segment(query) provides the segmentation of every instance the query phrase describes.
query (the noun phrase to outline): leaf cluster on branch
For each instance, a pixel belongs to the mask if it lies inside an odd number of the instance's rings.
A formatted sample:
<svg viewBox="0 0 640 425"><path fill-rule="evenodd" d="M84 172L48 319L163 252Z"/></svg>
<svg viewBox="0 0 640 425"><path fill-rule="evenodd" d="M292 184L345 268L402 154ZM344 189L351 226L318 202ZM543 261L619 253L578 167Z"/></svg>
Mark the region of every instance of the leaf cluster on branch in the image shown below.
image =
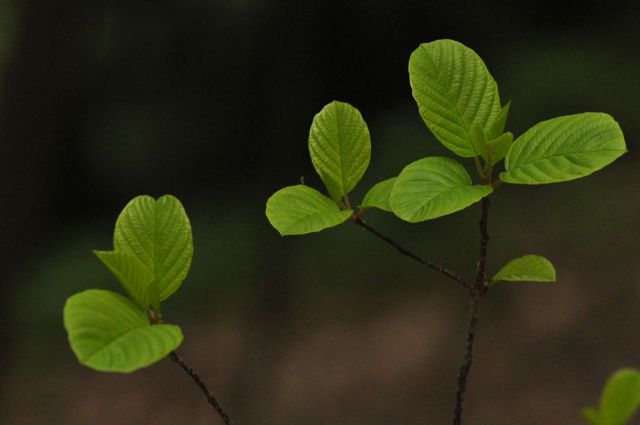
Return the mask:
<svg viewBox="0 0 640 425"><path fill-rule="evenodd" d="M610 164L627 151L619 124L606 113L590 112L554 118L536 124L516 138L505 128L512 104L502 104L497 84L482 60L473 50L454 40L438 40L420 45L412 54L409 61L410 84L419 113L427 127L441 144L459 157L472 159L477 173L475 183L462 163L450 157L425 157L409 164L397 175L375 184L366 194L361 203L352 205L349 195L365 174L371 159L371 136L362 114L348 103L332 101L313 118L308 139L310 160L325 186L327 195L302 183L276 191L266 202L266 216L273 227L283 236L308 234L349 222L356 224L405 255L454 281L468 292L470 303L469 322L463 362L458 377L453 424L461 425L464 400L472 364L480 301L497 282L551 282L556 280L556 271L550 261L538 255L526 255L510 260L489 279L486 267L489 237L488 216L491 195L503 184L544 184L568 181L587 176ZM192 378L226 425L233 423L199 376L175 351L184 338L179 326L164 323L161 304L179 288L188 274L193 253L192 233L188 218L180 202L170 194L156 199L140 195L126 206L116 221L112 251L94 252L120 283L128 297L106 290L92 289L70 296L64 308L64 323L72 350L82 364L100 371L115 372L132 372L168 356ZM480 247L474 280L469 280L443 266L420 256L364 221L362 216L372 208L392 213L403 221L417 223L454 213L481 202L479 226ZM599 408L586 408L582 414L593 425L625 425L640 406L640 372L626 368L614 375L605 387Z"/></svg>

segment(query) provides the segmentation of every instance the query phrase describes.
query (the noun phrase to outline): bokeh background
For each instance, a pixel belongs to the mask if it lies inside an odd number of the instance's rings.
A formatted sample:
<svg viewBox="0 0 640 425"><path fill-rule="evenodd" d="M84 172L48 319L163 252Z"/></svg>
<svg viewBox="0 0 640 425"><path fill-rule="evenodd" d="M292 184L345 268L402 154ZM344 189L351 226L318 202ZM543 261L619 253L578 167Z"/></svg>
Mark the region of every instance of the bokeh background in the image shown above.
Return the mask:
<svg viewBox="0 0 640 425"><path fill-rule="evenodd" d="M499 286L484 300L465 418L469 424L581 424L580 408L595 402L605 378L620 366L640 366L640 159L636 150L640 129L640 10L636 3L533 2L507 1L484 2L184 0L134 1L0 0L0 221L3 230L0 245L0 423L9 425L64 424L213 424L219 421L190 380L169 360L130 375L101 374L80 366L69 349L61 320L65 298L85 288L120 288L90 250L110 248L114 219L128 200L139 194L179 196L191 217L196 251L190 277L164 308L168 320L181 324L187 338L179 351L200 372L238 424L372 425L448 423L452 415L455 385L466 333L467 296L454 284L403 257L357 227L348 224L306 237L280 238L264 218L264 202L276 189L300 181L321 188L307 154L307 134L313 115L334 98L350 102L361 110L372 133L372 164L352 198L357 201L377 181L396 175L406 163L428 155L448 154L424 127L410 93L407 70L408 55L422 42L448 37L461 41L480 53L499 84L503 101L513 101L508 128L518 134L542 119L585 111L610 112L623 126L630 152L612 166L584 180L540 187L504 186L495 193L490 214L490 266L492 271L511 258L531 252L547 256L556 264L559 280L554 284L516 284ZM385 213L371 212L368 221L421 254L471 277L476 265L478 204L454 216L410 226Z"/></svg>

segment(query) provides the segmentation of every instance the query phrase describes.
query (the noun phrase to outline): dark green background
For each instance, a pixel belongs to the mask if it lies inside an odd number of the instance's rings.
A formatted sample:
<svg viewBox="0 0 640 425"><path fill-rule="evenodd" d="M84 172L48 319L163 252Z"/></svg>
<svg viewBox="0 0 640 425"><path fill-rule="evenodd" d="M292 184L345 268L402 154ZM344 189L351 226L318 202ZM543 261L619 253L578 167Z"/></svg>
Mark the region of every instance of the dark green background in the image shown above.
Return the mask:
<svg viewBox="0 0 640 425"><path fill-rule="evenodd" d="M91 249L108 249L115 219L128 200L139 194L173 193L183 201L194 227L195 253L191 276L164 308L168 320L181 324L186 336L181 352L202 374L239 424L446 424L452 415L455 379L463 351L467 302L460 288L401 256L350 223L309 237L280 238L264 217L264 202L276 189L300 181L321 188L307 155L307 132L314 114L333 98L350 102L361 110L372 135L372 164L351 199L357 201L373 183L396 174L409 162L428 155L449 155L426 129L411 96L407 71L408 56L422 42L451 37L477 50L498 82L503 101L513 101L507 128L517 135L542 119L585 111L605 111L618 119L631 152L608 168L580 181L535 187L505 185L494 194L490 222L489 263L492 271L512 257L534 252L552 259L558 270L557 284L515 284L496 287L483 305L466 418L476 424L580 424L579 408L594 402L605 377L621 366L640 366L640 215L640 160L635 149L640 132L640 8L634 3L533 2L283 1L232 0L132 1L0 1L0 193L1 197L0 288L0 424L210 424L217 420L193 384L168 360L132 375L105 375L78 366L67 344L60 314L66 297L85 288L119 289L116 282L91 254ZM367 220L422 254L471 277L477 254L477 205L455 215L413 226L376 211Z"/></svg>

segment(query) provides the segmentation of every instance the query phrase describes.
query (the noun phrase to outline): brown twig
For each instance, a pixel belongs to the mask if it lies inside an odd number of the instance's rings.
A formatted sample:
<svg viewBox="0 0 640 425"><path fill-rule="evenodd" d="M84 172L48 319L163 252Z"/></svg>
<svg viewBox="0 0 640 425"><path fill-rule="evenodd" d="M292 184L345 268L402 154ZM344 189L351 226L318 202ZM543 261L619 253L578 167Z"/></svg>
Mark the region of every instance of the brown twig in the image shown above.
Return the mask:
<svg viewBox="0 0 640 425"><path fill-rule="evenodd" d="M490 238L488 232L488 212L490 204L489 196L482 199L481 206L482 209L481 216L479 223L480 231L480 250L478 259L476 280L475 285L476 290L482 294L485 292L485 285L487 280L486 273L486 264L488 244Z"/></svg>
<svg viewBox="0 0 640 425"><path fill-rule="evenodd" d="M169 357L183 369L187 373L203 392L206 397L208 402L215 410L222 419L226 425L233 425L234 423L222 408L217 399L213 395L199 375L188 365L182 357L175 352L171 352Z"/></svg>
<svg viewBox="0 0 640 425"><path fill-rule="evenodd" d="M420 263L425 265L434 270L448 277L469 290L473 289L473 285L467 282L458 275L440 265L434 263L429 260L423 258L412 252L394 240L378 231L363 220L360 216L355 216L352 220L357 225L371 233L395 248L402 254Z"/></svg>
<svg viewBox="0 0 640 425"><path fill-rule="evenodd" d="M454 414L454 425L461 425L462 421L463 406L470 372L473 360L473 354L476 330L479 318L478 312L480 301L486 292L486 263L489 237L488 230L488 212L490 201L488 197L484 197L481 206L482 209L479 223L480 231L480 249L477 267L477 273L475 282L473 287L469 289L470 303L470 308L467 337L466 347L464 359L459 374L457 383L456 402Z"/></svg>
<svg viewBox="0 0 640 425"><path fill-rule="evenodd" d="M454 425L460 425L462 420L463 405L467 387L468 379L473 360L473 353L476 329L479 317L478 312L480 297L473 297L471 301L465 354L463 364L459 373L457 382L456 403L454 415Z"/></svg>

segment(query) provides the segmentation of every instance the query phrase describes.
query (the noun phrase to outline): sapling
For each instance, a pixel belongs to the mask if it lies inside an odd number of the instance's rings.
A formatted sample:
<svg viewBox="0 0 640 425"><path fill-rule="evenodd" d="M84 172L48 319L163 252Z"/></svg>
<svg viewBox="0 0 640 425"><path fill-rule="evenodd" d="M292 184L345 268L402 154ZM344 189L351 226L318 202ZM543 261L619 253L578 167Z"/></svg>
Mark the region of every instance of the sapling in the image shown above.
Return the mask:
<svg viewBox="0 0 640 425"><path fill-rule="evenodd" d="M537 123L514 141L512 133L504 130L511 104L501 105L496 83L483 62L472 50L453 40L441 40L421 45L411 56L409 64L410 83L420 114L428 128L441 143L456 155L473 160L478 176L475 185L463 166L453 158L427 157L407 165L400 174L374 185L355 210L348 196L365 173L370 161L371 145L368 128L359 111L347 103L331 102L314 117L309 136L309 151L313 165L327 188L328 196L303 184L282 188L267 200L266 214L270 222L283 236L312 233L347 222L354 223L392 246L402 254L446 276L466 291L471 302L466 345L455 397L454 424L461 425L464 399L472 360L479 305L485 295L496 283L520 281L552 282L556 277L554 266L542 256L526 255L510 260L490 279L487 272L488 216L491 194L502 184L543 184L567 181L586 176L606 166L627 151L620 127L608 114L586 113L561 117ZM119 281L128 296L106 290L92 289L70 296L64 307L64 323L72 350L81 364L99 371L127 373L149 366L167 356L181 367L196 383L225 424L233 423L199 376L175 351L183 340L181 328L165 322L160 304L175 293L187 276L193 253L192 233L188 218L180 202L174 196L166 195L156 200L149 196L138 196L128 203L116 220L112 251L95 251L96 255ZM481 204L479 254L474 278L470 280L430 260L423 258L364 221L363 214L373 208L391 212L404 221L412 223L433 219L462 210L477 202ZM640 404L640 375L637 371L625 370L615 375L606 386L598 409L585 409L584 416L593 425L625 425Z"/></svg>
<svg viewBox="0 0 640 425"><path fill-rule="evenodd" d="M466 346L457 382L453 423L461 425L465 394L472 361L480 301L496 283L524 281L549 282L556 280L555 269L551 262L539 255L526 255L510 260L490 278L487 271L488 217L491 196L503 183L536 185L568 181L587 176L611 163L627 151L623 134L617 122L605 113L590 112L560 117L540 122L516 138L505 127L511 103L502 104L497 85L481 58L471 49L454 40L438 40L419 46L411 55L409 62L410 85L421 117L429 130L443 146L459 157L472 159L478 175L475 184L462 164L450 157L426 157L407 165L399 174L373 186L356 208L348 196L363 176L370 162L371 146L369 130L360 112L350 104L336 101L328 104L314 117L309 134L308 144L311 161L327 190L329 196L303 184L286 187L275 192L267 201L266 214L270 223L282 236L307 234L349 222L356 224L392 246L401 253L448 277L468 292L470 306ZM454 213L480 202L480 245L475 277L469 280L443 266L419 256L393 239L383 234L362 218L372 208L390 212L406 222L417 223Z"/></svg>
<svg viewBox="0 0 640 425"><path fill-rule="evenodd" d="M186 372L200 388L211 405L227 425L233 423L197 373L174 350L183 342L183 334L178 326L165 323L161 309L161 302L170 297L182 284L190 269L193 252L192 232L189 220L180 201L171 195L165 195L156 200L149 196L138 196L127 204L116 221L113 240L114 249L110 251L93 251L118 280L129 297L111 291L99 289L89 289L71 296L65 304L63 315L70 345L80 363L97 371L128 373L150 365L168 356Z"/></svg>

